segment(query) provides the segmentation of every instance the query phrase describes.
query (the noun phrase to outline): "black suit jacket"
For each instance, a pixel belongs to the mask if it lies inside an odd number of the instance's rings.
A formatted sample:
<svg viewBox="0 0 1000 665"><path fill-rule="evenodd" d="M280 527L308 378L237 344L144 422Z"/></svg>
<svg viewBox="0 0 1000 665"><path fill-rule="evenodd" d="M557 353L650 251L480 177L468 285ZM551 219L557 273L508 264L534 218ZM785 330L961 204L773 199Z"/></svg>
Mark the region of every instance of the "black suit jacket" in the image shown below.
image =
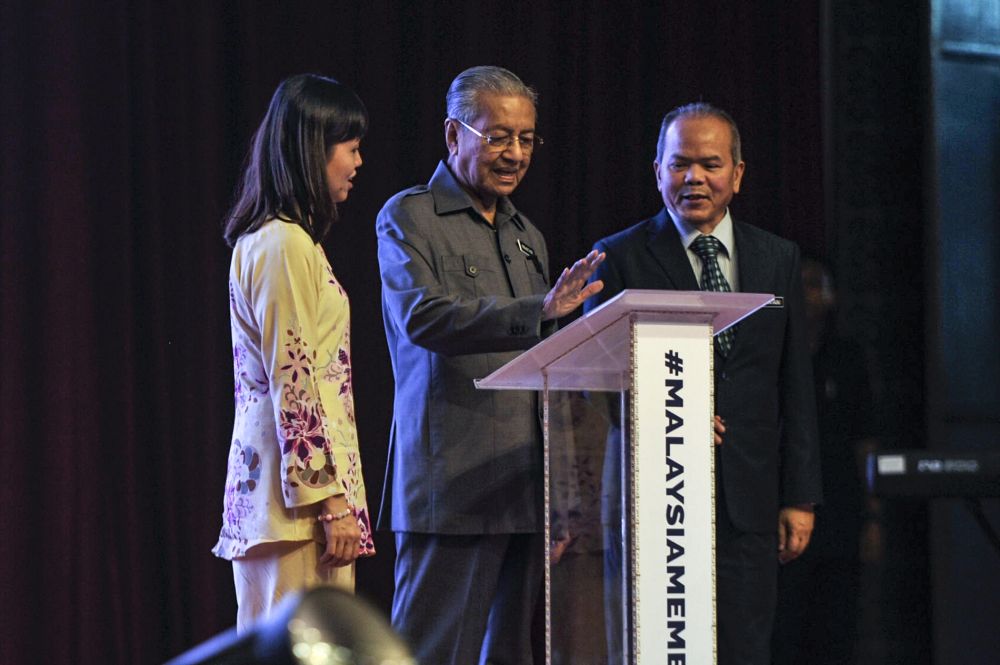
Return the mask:
<svg viewBox="0 0 1000 665"><path fill-rule="evenodd" d="M717 472L729 517L739 530L761 532L776 530L778 506L820 502L822 497L814 393L810 361L805 337L798 247L794 244L753 226L733 221L740 291L770 293L783 298L783 306L761 309L738 325L733 349L727 359L715 352L715 413L724 419L727 430L717 456ZM604 290L584 304L586 312L628 288L699 291L699 284L676 229L665 208L656 216L600 241L594 247L608 256L593 278L604 280Z"/></svg>

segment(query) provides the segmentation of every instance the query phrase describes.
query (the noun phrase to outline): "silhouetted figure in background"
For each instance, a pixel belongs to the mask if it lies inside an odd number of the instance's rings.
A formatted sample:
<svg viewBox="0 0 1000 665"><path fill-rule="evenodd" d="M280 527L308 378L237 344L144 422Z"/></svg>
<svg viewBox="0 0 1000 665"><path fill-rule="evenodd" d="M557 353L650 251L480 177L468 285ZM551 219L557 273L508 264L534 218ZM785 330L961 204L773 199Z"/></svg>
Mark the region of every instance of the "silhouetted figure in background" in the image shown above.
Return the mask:
<svg viewBox="0 0 1000 665"><path fill-rule="evenodd" d="M817 526L809 549L797 560L788 563L780 570L777 614L772 649L774 664L845 665L857 661L862 559L862 536L869 507L863 480L862 460L875 446L874 399L865 350L860 344L835 334L835 293L831 273L817 259L803 258L802 273L808 340L813 362L825 503L817 509Z"/></svg>

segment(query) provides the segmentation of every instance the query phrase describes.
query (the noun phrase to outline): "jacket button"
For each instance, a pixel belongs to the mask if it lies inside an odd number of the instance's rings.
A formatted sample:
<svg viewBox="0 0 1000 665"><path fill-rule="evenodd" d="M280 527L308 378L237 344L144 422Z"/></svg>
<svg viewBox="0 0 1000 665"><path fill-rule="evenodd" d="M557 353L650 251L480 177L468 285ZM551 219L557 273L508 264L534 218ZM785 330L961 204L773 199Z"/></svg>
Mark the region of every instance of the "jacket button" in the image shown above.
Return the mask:
<svg viewBox="0 0 1000 665"><path fill-rule="evenodd" d="M478 269L475 265L471 265L467 267L467 272L470 276L474 276L478 274Z"/></svg>

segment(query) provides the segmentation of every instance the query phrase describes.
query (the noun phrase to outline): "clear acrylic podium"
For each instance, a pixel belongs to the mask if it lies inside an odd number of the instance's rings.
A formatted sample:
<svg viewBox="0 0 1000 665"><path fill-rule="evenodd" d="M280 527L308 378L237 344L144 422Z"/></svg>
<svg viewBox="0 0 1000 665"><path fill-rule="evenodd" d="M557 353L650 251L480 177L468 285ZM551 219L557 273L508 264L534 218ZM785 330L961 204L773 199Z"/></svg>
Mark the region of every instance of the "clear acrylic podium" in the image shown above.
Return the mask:
<svg viewBox="0 0 1000 665"><path fill-rule="evenodd" d="M716 663L713 401L713 336L773 301L770 294L626 290L476 383L479 389L542 390L544 403L545 541L548 545L545 581L545 649L547 665L654 665L707 664Z"/></svg>

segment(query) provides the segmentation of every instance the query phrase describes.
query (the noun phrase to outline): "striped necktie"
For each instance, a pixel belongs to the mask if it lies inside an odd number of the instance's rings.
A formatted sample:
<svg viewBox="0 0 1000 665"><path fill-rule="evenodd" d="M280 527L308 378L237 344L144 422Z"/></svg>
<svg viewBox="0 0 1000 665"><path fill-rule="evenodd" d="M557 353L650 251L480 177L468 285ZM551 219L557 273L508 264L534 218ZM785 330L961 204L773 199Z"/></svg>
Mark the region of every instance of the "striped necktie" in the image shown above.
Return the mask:
<svg viewBox="0 0 1000 665"><path fill-rule="evenodd" d="M731 289L718 263L717 256L722 246L720 241L714 237L700 234L691 244L691 248L698 256L702 262L702 273L700 283L701 291L730 292ZM734 346L735 330L731 327L715 336L718 351L726 358Z"/></svg>

